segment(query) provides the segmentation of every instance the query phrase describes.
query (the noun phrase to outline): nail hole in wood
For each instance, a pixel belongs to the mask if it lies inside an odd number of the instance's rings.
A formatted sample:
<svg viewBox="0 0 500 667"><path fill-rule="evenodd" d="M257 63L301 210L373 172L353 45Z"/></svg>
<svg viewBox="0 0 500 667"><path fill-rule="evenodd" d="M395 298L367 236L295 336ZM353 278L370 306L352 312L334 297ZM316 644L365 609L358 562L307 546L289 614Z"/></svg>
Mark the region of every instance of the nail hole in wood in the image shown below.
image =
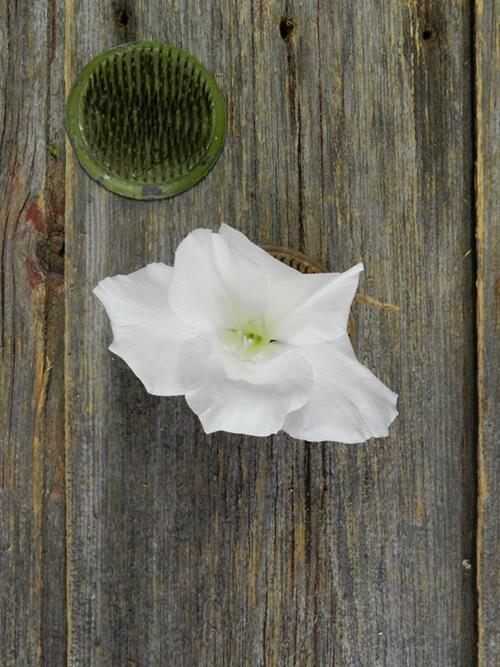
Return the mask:
<svg viewBox="0 0 500 667"><path fill-rule="evenodd" d="M289 17L283 16L280 21L279 28L281 38L286 42L290 40L295 29L295 24L293 20Z"/></svg>
<svg viewBox="0 0 500 667"><path fill-rule="evenodd" d="M433 33L432 30L428 29L427 29L422 32L422 37L425 41L429 40L433 37Z"/></svg>
<svg viewBox="0 0 500 667"><path fill-rule="evenodd" d="M120 26L125 27L128 25L129 21L129 14L127 10L128 9L123 9L118 15L118 22Z"/></svg>

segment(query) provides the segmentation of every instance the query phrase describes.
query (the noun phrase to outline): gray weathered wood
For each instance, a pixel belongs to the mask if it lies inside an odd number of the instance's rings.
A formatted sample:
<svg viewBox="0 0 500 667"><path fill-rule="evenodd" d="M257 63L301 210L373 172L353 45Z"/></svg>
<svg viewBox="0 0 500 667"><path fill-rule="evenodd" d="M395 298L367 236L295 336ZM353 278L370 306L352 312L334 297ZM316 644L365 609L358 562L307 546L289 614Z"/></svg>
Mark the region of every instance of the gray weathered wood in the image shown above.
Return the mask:
<svg viewBox="0 0 500 667"><path fill-rule="evenodd" d="M496 144L498 133L494 3L476 2L474 18L465 4L446 2L375 3L277 2L167 4L77 3L60 1L0 3L0 185L2 324L0 447L0 664L13 665L419 665L469 665L475 663L475 576L478 589L478 662L487 667L499 659L499 531L496 374L498 355L497 284L498 265ZM346 268L363 257L366 269L353 317L359 355L401 395L401 414L389 439L360 447L299 443L281 435L265 441L224 435L205 437L182 400L150 398L127 368L105 350L110 334L106 318L89 291L102 276L132 270L154 259L171 261L176 243L200 223L215 229L223 219L258 241L296 247L331 268ZM64 175L62 58L65 50L67 91L82 65L99 50L136 37L163 39L192 50L215 73L229 100L230 134L223 158L203 184L175 200L150 204L125 201L98 188L71 160ZM64 368L66 354L68 607L65 602ZM63 339L63 229L65 180L67 190L67 346ZM476 248L473 244L472 130L476 127ZM474 275L477 255L477 397L475 393ZM474 557L476 428L478 433L477 549ZM66 659L66 610L69 624L69 653ZM474 25L475 54L469 27Z"/></svg>
<svg viewBox="0 0 500 667"><path fill-rule="evenodd" d="M499 194L500 190L499 155L500 106L499 102L500 80L498 66L500 54L498 46L498 3L477 1L475 14L476 114L477 158L476 162L477 266L478 418L478 530L477 534L478 598L478 662L481 667L497 664L500 658L500 459L498 443L500 431L498 377L500 366L500 335L499 304L500 286L499 223L500 217Z"/></svg>
<svg viewBox="0 0 500 667"><path fill-rule="evenodd" d="M63 284L64 152L64 130L61 122L64 99L63 60L63 3L47 2L0 2L0 187L1 255L0 474L0 664L7 666L63 665L66 656L64 455L63 358L64 306Z"/></svg>
<svg viewBox="0 0 500 667"><path fill-rule="evenodd" d="M198 187L171 201L144 203L122 200L91 182L70 157L67 162L66 297L66 421L69 657L71 665L268 665L391 665L472 665L475 645L473 547L475 460L472 211L471 64L469 5L450 0L407 3L300 1L103 3L66 1L66 92L80 70L95 53L124 41L142 37L170 41L193 52L214 72L229 102L229 139L215 170ZM123 363L105 350L111 336L106 317L90 291L103 276L132 271L153 260L172 261L174 248L187 232L201 224L215 229L223 219L259 242L289 245L332 268L345 269L362 258L367 268L360 287L366 298L354 311L358 355L401 395L401 414L388 439L357 447L296 442L283 435L263 440L218 434L207 438L182 400L150 397Z"/></svg>

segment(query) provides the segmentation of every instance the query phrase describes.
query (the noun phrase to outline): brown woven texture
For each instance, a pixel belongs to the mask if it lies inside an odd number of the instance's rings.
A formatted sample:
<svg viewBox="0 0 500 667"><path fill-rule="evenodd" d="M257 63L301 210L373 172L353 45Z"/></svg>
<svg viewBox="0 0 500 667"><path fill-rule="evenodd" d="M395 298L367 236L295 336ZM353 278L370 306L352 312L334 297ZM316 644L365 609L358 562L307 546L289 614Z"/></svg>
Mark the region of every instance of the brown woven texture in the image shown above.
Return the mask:
<svg viewBox="0 0 500 667"><path fill-rule="evenodd" d="M279 246L271 245L266 245L262 247L270 254L284 263L294 268L303 273L323 273L327 270L319 264L315 262L299 251L293 251Z"/></svg>

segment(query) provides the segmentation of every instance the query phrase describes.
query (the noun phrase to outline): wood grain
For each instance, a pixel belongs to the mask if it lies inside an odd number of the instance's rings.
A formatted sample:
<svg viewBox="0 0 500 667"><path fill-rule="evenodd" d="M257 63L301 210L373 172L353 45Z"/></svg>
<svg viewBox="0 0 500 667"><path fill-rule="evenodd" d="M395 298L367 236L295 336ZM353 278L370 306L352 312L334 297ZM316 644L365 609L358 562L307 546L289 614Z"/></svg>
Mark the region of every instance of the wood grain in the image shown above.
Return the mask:
<svg viewBox="0 0 500 667"><path fill-rule="evenodd" d="M48 0L32 2L0 0L0 294L1 298L0 437L0 665L229 667L418 666L496 665L500 655L500 628L498 402L498 127L497 13L495 3L425 0L400 3L254 0L204 3ZM111 335L107 318L90 291L103 276L129 272L155 260L171 262L176 244L200 224L215 229L224 220L257 242L288 247L335 271L364 260L365 272L350 322L359 357L400 394L400 415L388 438L360 446L301 443L281 434L265 440L218 434L207 437L182 400L150 397L128 368L106 350ZM64 98L85 62L101 50L132 39L160 39L190 50L214 73L229 103L229 136L224 153L211 174L194 189L172 200L146 203L126 200L104 191L78 168L71 150L65 167Z"/></svg>
<svg viewBox="0 0 500 667"><path fill-rule="evenodd" d="M470 5L449 0L395 3L257 1L108 3L66 1L66 92L85 63L99 51L130 39L161 39L191 51L214 73L228 100L230 138L214 171L194 189L175 199L152 203L130 202L102 190L69 158L66 171L66 420L69 665L282 666L472 665L475 653L474 580L475 420L473 209ZM367 299L356 307L354 316L359 357L401 395L400 415L389 438L358 447L296 442L283 435L263 440L218 434L206 437L182 400L149 397L127 367L105 350L111 336L105 314L90 292L103 276L129 272L152 260L172 261L174 248L187 232L200 225L216 228L224 220L258 241L294 248L339 271L363 259L366 269L361 288Z"/></svg>
<svg viewBox="0 0 500 667"><path fill-rule="evenodd" d="M8 666L63 665L66 653L64 545L65 527L63 387L63 343L64 321L63 271L64 173L64 132L61 122L64 99L62 60L64 5L48 2L0 2L0 184L1 258L0 485L0 664Z"/></svg>
<svg viewBox="0 0 500 667"><path fill-rule="evenodd" d="M477 280L478 408L478 523L477 540L478 592L479 666L486 667L496 664L500 655L500 459L498 445L500 431L498 377L500 365L500 320L499 315L500 293L500 263L498 225L500 218L498 195L500 188L498 143L500 123L499 95L500 83L498 64L500 56L498 3L476 2L475 25L475 46L476 85L475 92L477 152L476 165L476 210Z"/></svg>

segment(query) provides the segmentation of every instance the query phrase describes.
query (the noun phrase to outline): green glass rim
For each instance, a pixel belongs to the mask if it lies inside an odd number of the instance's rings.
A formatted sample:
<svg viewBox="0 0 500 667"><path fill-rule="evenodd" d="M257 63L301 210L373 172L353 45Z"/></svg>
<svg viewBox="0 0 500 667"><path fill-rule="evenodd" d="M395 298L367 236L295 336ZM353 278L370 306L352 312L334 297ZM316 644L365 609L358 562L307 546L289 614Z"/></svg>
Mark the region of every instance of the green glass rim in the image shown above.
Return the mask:
<svg viewBox="0 0 500 667"><path fill-rule="evenodd" d="M112 192L130 198L143 200L168 198L183 192L192 187L206 176L214 166L224 146L227 130L227 115L226 106L220 90L214 78L202 64L188 52L169 44L156 41L140 41L123 44L100 53L87 63L78 77L69 95L66 106L66 128L68 136L80 164L90 177ZM210 93L212 121L212 130L210 140L202 157L188 172L176 177L163 180L159 182L138 182L132 179L126 179L114 173L103 163L92 149L86 136L85 129L84 99L91 77L100 65L117 54L143 49L157 50L179 58L188 63L200 76Z"/></svg>

